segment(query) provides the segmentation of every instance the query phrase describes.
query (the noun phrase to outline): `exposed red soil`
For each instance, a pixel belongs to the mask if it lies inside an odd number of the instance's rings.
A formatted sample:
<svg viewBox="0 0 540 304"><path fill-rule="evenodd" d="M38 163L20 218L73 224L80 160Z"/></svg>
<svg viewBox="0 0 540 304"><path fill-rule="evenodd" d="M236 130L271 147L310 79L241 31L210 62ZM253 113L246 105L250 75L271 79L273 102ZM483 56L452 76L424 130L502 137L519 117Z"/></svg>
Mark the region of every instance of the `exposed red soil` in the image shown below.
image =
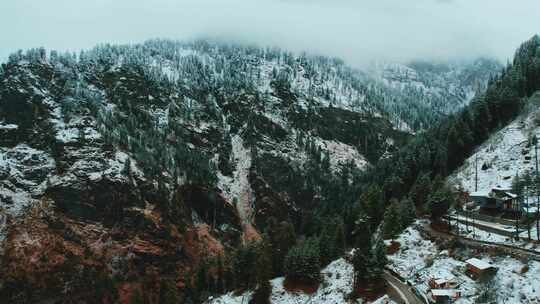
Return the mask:
<svg viewBox="0 0 540 304"><path fill-rule="evenodd" d="M359 282L353 292L353 298L361 298L367 301L373 301L383 296L387 293L387 287L386 282L382 279L374 281L372 280L364 282Z"/></svg>
<svg viewBox="0 0 540 304"><path fill-rule="evenodd" d="M283 286L286 291L293 293L300 292L306 294L312 294L316 292L318 290L319 286L319 282L308 282L299 280L295 280L290 278L286 278L283 282Z"/></svg>
<svg viewBox="0 0 540 304"><path fill-rule="evenodd" d="M387 245L386 251L387 255L392 255L399 251L401 245L398 241L392 240L391 244L388 247Z"/></svg>
<svg viewBox="0 0 540 304"><path fill-rule="evenodd" d="M98 222L83 221L71 218L48 207L37 206L30 210L23 219L12 224L6 239L2 262L2 282L10 284L23 284L35 290L47 291L55 294L63 292L67 282L71 292L81 298L94 297L96 290L89 288L101 275L114 277L115 294L104 294L99 301L103 303L112 303L111 298L116 298L121 303L129 303L136 291L141 292L147 304L159 303L159 283L162 278L173 279L180 291L184 286L184 274L193 272L202 258L224 253L224 246L209 232L209 226L204 224L189 228L182 235L174 225L164 225L158 212L145 209L138 210L148 221L144 229L132 228L125 228L121 226L107 227ZM179 278L171 278L171 273L180 273ZM121 277L113 276L113 272L121 272ZM157 237L163 234L167 237Z"/></svg>
<svg viewBox="0 0 540 304"><path fill-rule="evenodd" d="M247 223L242 225L243 229L242 240L245 242L256 241L260 241L263 239L262 238L259 232L254 228L252 224Z"/></svg>
<svg viewBox="0 0 540 304"><path fill-rule="evenodd" d="M215 237L210 234L210 227L206 224L198 224L191 228L188 228L184 235L184 249L187 256L194 260L200 261L201 258L205 256L212 255L216 256L224 254L224 246ZM205 255L201 255L201 253L206 253Z"/></svg>
<svg viewBox="0 0 540 304"><path fill-rule="evenodd" d="M436 231L445 233L449 232L450 228L448 224L444 222L440 222L441 221L437 222L431 222L430 227Z"/></svg>

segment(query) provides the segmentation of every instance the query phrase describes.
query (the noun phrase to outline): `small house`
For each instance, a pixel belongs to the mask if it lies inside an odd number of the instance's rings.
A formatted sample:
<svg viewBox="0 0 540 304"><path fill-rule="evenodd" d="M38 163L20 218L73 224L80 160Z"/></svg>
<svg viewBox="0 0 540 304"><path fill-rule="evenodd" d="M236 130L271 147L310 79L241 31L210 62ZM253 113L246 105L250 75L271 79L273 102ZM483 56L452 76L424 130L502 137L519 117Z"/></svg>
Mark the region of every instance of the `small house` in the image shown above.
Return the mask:
<svg viewBox="0 0 540 304"><path fill-rule="evenodd" d="M451 276L446 277L436 278L431 278L428 283L429 287L433 289L453 289L457 287L458 285L457 281L456 281L455 277Z"/></svg>
<svg viewBox="0 0 540 304"><path fill-rule="evenodd" d="M492 189L492 197L494 197L498 202L499 200L503 210L508 211L519 211L519 203L517 199L518 197L517 195L512 193L512 189L510 188L501 187L497 186Z"/></svg>
<svg viewBox="0 0 540 304"><path fill-rule="evenodd" d="M518 200L518 196L517 195L510 192L507 192L506 195L507 199L504 202L504 210L509 211L515 211L519 212L523 211L523 207Z"/></svg>
<svg viewBox="0 0 540 304"><path fill-rule="evenodd" d="M481 209L489 211L505 211L514 212L519 211L520 213L522 208L517 200L518 196L512 193L510 188L501 187L497 186L492 188L491 190L486 190L478 191L470 193L469 197L475 204L479 205Z"/></svg>
<svg viewBox="0 0 540 304"><path fill-rule="evenodd" d="M460 291L452 289L431 289L429 293L431 303L450 303L460 298L461 294Z"/></svg>
<svg viewBox="0 0 540 304"><path fill-rule="evenodd" d="M483 276L493 274L497 271L497 268L493 265L489 263L479 259L475 258L470 259L466 261L467 268L467 272L477 278Z"/></svg>
<svg viewBox="0 0 540 304"><path fill-rule="evenodd" d="M0 145L9 145L7 146L15 145L18 141L20 131L17 125L11 124L4 124L1 120L0 123Z"/></svg>
<svg viewBox="0 0 540 304"><path fill-rule="evenodd" d="M469 198L483 209L499 209L501 206L497 204L497 202L494 197L491 196L491 192L489 191L481 190L483 191L478 191L470 193Z"/></svg>

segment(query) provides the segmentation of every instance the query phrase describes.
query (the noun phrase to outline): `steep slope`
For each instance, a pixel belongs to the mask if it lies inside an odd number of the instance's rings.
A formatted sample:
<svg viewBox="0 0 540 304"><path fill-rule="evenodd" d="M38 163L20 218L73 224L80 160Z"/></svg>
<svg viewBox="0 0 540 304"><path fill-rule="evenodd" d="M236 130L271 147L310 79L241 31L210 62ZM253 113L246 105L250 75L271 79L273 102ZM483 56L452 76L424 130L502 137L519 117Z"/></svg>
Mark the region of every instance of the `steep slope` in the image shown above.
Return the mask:
<svg viewBox="0 0 540 304"><path fill-rule="evenodd" d="M222 198L213 201L221 207L217 224L227 223L227 228L208 234L208 224L192 221L191 214L198 214L192 196L202 191L195 187L188 189L176 188L168 200L140 169L137 161L121 149L104 141L96 117L84 108L68 117L56 90L61 90L61 74L48 63L20 61L7 67L2 76L0 105L2 116L0 160L0 197L2 216L0 261L2 270L0 294L6 301L23 303L44 301L107 302L118 300L127 301L136 289L151 297L176 284L180 273L190 272L203 254L219 253L227 243L236 246L241 227L236 211ZM151 277L156 278L148 282L139 278ZM198 199L197 204L203 204L204 200ZM216 241L219 235L222 242Z"/></svg>
<svg viewBox="0 0 540 304"><path fill-rule="evenodd" d="M474 192L476 188L476 176L478 181L478 190L487 190L496 186L507 187L511 187L514 178L518 175L522 175L528 172L533 172L536 170L534 142L532 138L540 136L540 94L536 93L529 100L524 113L502 129L491 135L489 139L483 144L466 160L464 165L458 169L449 178L449 182L461 187L465 191Z"/></svg>
<svg viewBox="0 0 540 304"><path fill-rule="evenodd" d="M383 159L371 170L365 175L365 180L376 185L383 184L383 193L388 197L399 199L410 196L419 207L425 207L430 198L449 200L448 194L441 180L463 165L466 159L472 155L475 149L489 139L490 135L496 132L513 121L529 103L529 99L540 87L540 39L537 35L519 46L512 64L505 68L500 75L489 81L486 92L473 100L470 105L416 136L403 148L388 159Z"/></svg>

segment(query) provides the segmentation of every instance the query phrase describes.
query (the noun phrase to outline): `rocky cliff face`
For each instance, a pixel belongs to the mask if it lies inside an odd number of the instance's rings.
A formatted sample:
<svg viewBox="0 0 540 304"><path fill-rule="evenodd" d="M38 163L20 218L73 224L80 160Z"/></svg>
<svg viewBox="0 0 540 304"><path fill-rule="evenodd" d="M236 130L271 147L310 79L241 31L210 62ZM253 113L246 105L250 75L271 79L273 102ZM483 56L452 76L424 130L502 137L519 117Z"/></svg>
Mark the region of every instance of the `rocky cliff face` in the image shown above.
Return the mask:
<svg viewBox="0 0 540 304"><path fill-rule="evenodd" d="M166 280L182 285L183 273L189 273L204 256L223 252L224 248L237 246L241 235L240 219L234 206L221 195L221 191L194 185L183 185L164 195L155 184L155 180L148 179L128 150L104 140L95 116L84 109L68 118L55 90L60 90L60 80L54 78L60 73L49 61L33 62L21 61L7 66L2 76L1 95L1 128L0 167L1 261L0 295L14 303L63 302L112 303L118 300L129 300L133 290L143 290L147 297L158 304L160 287Z"/></svg>
<svg viewBox="0 0 540 304"><path fill-rule="evenodd" d="M410 135L397 129L391 121L399 112L390 112L385 89L336 60L293 55L286 52L203 43L182 44L165 41L154 41L134 46L103 46L75 57L37 50L15 55L0 69L0 277L0 296L14 303L41 302L107 303L128 302L140 293L148 303L161 303L171 289L181 291L191 283L193 272L203 258L232 250L242 242L259 238L269 218L292 222L300 230L307 217L318 209L339 210L357 198L356 180L362 169L395 151Z"/></svg>

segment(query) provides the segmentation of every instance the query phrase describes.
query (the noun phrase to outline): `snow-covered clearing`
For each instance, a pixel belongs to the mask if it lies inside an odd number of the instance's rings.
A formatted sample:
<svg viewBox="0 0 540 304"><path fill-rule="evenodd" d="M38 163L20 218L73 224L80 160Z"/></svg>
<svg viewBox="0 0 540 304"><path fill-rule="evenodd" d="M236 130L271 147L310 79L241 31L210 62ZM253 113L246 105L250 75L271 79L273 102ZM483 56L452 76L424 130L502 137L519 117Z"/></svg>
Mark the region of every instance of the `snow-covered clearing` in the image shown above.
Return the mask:
<svg viewBox="0 0 540 304"><path fill-rule="evenodd" d="M272 290L271 299L271 303L280 304L322 304L326 303L331 304L349 303L345 300L347 296L352 290L353 269L351 264L344 259L340 258L330 264L324 269L321 272L323 280L318 289L314 294L310 295L299 292L289 292L284 289L283 284L284 278L281 277L271 280ZM235 304L248 303L252 293L250 292L236 296L230 293L209 301L209 304ZM386 303L390 304L395 303L385 296L372 303L382 304Z"/></svg>
<svg viewBox="0 0 540 304"><path fill-rule="evenodd" d="M333 171L336 172L340 169L340 164L345 164L352 160L357 169L363 169L369 164L363 155L361 155L355 147L346 144L341 142L330 140L325 140L318 137L314 137L316 145L325 150L329 152L330 160L330 164Z"/></svg>

